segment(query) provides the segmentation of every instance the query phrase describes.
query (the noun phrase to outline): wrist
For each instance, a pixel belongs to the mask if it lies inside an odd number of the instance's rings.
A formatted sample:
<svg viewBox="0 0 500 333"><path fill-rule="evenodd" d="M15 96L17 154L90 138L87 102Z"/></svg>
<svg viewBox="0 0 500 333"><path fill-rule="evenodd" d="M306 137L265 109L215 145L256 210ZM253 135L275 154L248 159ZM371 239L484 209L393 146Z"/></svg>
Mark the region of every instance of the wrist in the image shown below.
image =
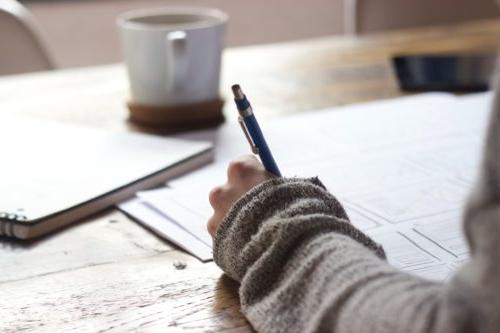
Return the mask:
<svg viewBox="0 0 500 333"><path fill-rule="evenodd" d="M233 204L217 229L214 239L214 260L229 276L238 281L242 278L253 259L255 250L250 243L263 248L256 251L261 253L267 247L266 242L253 242L252 239L259 233L259 229L268 222L272 221L274 216L278 217L289 211L288 207L298 200L314 198L324 203L328 213L347 220L346 214L338 201L328 192L317 178L308 179L292 178L274 178L265 181L254 187Z"/></svg>

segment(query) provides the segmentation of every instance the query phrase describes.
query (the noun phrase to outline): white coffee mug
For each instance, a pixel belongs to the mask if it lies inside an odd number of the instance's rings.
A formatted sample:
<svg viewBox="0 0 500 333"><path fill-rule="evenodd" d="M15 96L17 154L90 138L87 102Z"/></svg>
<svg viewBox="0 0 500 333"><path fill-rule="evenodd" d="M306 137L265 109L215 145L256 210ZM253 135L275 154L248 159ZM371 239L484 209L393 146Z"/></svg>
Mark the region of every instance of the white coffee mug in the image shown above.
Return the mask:
<svg viewBox="0 0 500 333"><path fill-rule="evenodd" d="M121 32L121 36L131 89L131 103L140 105L166 107L198 103L217 99L219 95L219 90L221 55L224 43L224 35L227 15L220 10L207 8L185 7L166 7L168 8L137 10L128 12L120 16L117 22Z"/></svg>

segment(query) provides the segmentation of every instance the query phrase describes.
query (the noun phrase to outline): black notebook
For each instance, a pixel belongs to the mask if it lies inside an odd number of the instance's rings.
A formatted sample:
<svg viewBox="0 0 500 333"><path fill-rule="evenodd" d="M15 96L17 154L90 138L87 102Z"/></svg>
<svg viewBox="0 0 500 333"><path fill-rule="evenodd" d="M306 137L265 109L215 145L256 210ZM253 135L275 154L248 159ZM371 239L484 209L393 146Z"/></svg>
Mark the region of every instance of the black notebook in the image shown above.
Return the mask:
<svg viewBox="0 0 500 333"><path fill-rule="evenodd" d="M213 159L213 149L209 142L194 142L147 135L108 131L56 122L23 117L1 115L0 120L0 151L2 155L0 159L0 235L22 239L34 238L63 227L121 201L133 196L137 191L163 184L170 179L207 163Z"/></svg>

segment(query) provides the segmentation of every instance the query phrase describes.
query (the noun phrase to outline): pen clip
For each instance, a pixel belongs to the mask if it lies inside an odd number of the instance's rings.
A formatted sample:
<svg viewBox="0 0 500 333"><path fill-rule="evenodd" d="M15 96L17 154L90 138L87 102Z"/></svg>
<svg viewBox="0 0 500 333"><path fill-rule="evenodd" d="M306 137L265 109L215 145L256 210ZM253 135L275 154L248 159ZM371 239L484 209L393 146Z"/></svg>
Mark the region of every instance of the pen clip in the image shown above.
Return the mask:
<svg viewBox="0 0 500 333"><path fill-rule="evenodd" d="M238 117L238 121L243 131L246 138L250 145L251 149L254 154L258 154L259 153L259 149L258 148L253 141L252 137L250 135L242 117Z"/></svg>

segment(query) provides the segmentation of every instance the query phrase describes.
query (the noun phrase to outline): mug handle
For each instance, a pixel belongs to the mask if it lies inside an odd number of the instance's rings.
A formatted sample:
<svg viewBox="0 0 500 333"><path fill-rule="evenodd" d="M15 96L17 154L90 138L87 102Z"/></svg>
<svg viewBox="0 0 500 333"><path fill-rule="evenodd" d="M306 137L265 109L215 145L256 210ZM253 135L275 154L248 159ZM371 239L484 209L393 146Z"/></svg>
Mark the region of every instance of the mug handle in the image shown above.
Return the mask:
<svg viewBox="0 0 500 333"><path fill-rule="evenodd" d="M166 79L167 91L174 91L181 90L183 86L183 82L188 70L187 47L187 35L185 31L175 31L167 33L166 37Z"/></svg>

